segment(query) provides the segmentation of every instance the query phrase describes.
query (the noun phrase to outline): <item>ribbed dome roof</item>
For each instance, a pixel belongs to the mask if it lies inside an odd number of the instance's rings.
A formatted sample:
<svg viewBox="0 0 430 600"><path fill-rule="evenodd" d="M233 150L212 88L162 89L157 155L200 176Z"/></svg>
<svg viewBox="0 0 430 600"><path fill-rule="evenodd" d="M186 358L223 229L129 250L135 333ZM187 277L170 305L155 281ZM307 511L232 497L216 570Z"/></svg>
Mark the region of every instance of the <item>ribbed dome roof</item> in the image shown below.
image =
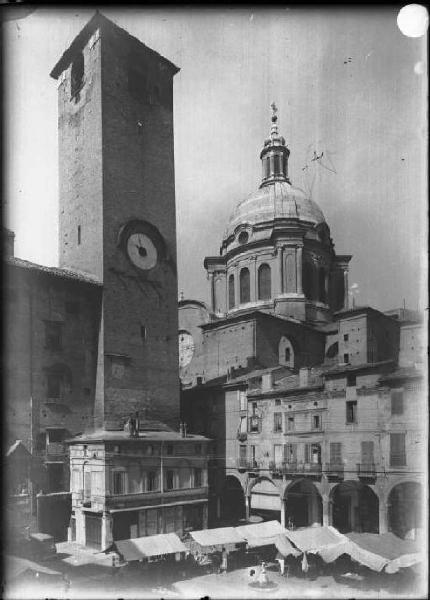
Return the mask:
<svg viewBox="0 0 430 600"><path fill-rule="evenodd" d="M306 196L305 192L299 188L293 186L286 181L277 181L263 186L237 205L230 219L225 232L224 239L230 236L240 224L248 224L252 225L272 221L276 219L296 219L317 225L325 222L324 216L318 205Z"/></svg>

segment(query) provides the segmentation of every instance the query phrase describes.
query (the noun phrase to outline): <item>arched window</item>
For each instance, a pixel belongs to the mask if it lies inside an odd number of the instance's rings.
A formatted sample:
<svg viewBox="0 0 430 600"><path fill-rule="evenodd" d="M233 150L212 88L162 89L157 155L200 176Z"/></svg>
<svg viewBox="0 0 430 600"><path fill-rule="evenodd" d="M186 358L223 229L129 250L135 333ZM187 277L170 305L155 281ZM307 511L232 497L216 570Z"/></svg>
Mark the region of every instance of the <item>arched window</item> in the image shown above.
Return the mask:
<svg viewBox="0 0 430 600"><path fill-rule="evenodd" d="M318 274L318 296L320 301L322 302L326 302L326 294L325 285L326 273L324 268L320 268Z"/></svg>
<svg viewBox="0 0 430 600"><path fill-rule="evenodd" d="M294 349L292 343L286 336L282 336L280 340L278 348L279 364L289 367L293 369L294 367L295 358L294 354Z"/></svg>
<svg viewBox="0 0 430 600"><path fill-rule="evenodd" d="M275 156L274 154L274 174L277 175L281 172L280 166L281 164L281 159L280 155L276 154Z"/></svg>
<svg viewBox="0 0 430 600"><path fill-rule="evenodd" d="M228 304L230 310L231 309L235 306L235 288L234 275L230 274L228 282L228 290L229 300Z"/></svg>
<svg viewBox="0 0 430 600"><path fill-rule="evenodd" d="M258 270L258 299L262 300L271 299L271 270L269 264L262 264Z"/></svg>
<svg viewBox="0 0 430 600"><path fill-rule="evenodd" d="M241 304L245 303L250 302L250 271L246 267L241 270L240 275L240 302Z"/></svg>

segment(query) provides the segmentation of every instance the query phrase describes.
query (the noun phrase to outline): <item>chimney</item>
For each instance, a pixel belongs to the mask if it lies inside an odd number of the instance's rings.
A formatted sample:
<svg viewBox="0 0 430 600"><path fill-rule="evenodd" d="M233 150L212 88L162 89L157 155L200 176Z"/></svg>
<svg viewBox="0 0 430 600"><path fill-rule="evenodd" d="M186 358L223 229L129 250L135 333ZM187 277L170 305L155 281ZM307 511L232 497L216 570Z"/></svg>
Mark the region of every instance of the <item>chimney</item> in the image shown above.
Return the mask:
<svg viewBox="0 0 430 600"><path fill-rule="evenodd" d="M136 411L135 416L135 421L136 435L138 435L139 431L139 425L140 427L139 418L139 411Z"/></svg>
<svg viewBox="0 0 430 600"><path fill-rule="evenodd" d="M299 383L300 387L308 387L310 382L310 373L311 369L308 367L303 367L299 369Z"/></svg>
<svg viewBox="0 0 430 600"><path fill-rule="evenodd" d="M273 374L274 373L270 372L268 373L264 373L262 376L262 380L261 389L263 392L271 390L273 387Z"/></svg>
<svg viewBox="0 0 430 600"><path fill-rule="evenodd" d="M14 232L6 228L3 228L3 249L4 255L7 259L14 256L14 242L15 236Z"/></svg>
<svg viewBox="0 0 430 600"><path fill-rule="evenodd" d="M181 437L185 437L185 434L184 423L181 422L179 426L179 432L181 436Z"/></svg>
<svg viewBox="0 0 430 600"><path fill-rule="evenodd" d="M183 423L183 437L187 438L185 437L187 437L187 424L185 423Z"/></svg>

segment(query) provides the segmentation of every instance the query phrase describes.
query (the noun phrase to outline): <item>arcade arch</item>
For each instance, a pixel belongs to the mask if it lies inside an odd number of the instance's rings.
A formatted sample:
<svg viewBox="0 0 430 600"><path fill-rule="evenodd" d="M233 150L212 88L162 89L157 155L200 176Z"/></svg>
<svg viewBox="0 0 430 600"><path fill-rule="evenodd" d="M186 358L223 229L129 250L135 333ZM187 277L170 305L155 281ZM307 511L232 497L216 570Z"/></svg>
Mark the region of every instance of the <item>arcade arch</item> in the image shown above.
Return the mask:
<svg viewBox="0 0 430 600"><path fill-rule="evenodd" d="M285 495L286 500L285 515L285 520L286 526L292 526L295 528L316 525L322 525L323 519L323 506L321 496L315 484L307 479L301 479L290 484L286 490Z"/></svg>
<svg viewBox="0 0 430 600"><path fill-rule="evenodd" d="M237 524L240 519L245 517L246 513L245 494L240 481L234 475L227 475L222 490L220 508L222 522L233 525Z"/></svg>
<svg viewBox="0 0 430 600"><path fill-rule="evenodd" d="M394 485L388 496L387 505L388 527L394 534L401 538L406 538L415 537L415 530L422 527L423 490L421 483L408 481Z"/></svg>
<svg viewBox="0 0 430 600"><path fill-rule="evenodd" d="M379 498L370 487L357 481L345 481L333 487L330 496L332 507L332 525L342 533L353 531L360 532L379 533Z"/></svg>

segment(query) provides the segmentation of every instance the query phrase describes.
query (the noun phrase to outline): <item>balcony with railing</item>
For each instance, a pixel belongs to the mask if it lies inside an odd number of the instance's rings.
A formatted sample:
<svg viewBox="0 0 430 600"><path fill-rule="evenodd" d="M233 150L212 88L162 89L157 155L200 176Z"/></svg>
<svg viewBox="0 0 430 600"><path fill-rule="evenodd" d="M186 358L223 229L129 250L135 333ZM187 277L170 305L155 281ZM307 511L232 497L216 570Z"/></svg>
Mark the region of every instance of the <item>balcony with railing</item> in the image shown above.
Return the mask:
<svg viewBox="0 0 430 600"><path fill-rule="evenodd" d="M338 463L326 463L324 469L326 475L329 480L339 480L344 479L344 464Z"/></svg>
<svg viewBox="0 0 430 600"><path fill-rule="evenodd" d="M376 467L374 463L357 463L357 472L358 478L364 480L364 479L369 480L376 480L377 475L376 471Z"/></svg>
<svg viewBox="0 0 430 600"><path fill-rule="evenodd" d="M320 463L300 462L284 462L280 463L270 462L269 469L274 477L280 477L284 476L289 477L300 477L307 476L320 478L322 471L322 466Z"/></svg>
<svg viewBox="0 0 430 600"><path fill-rule="evenodd" d="M250 459L240 458L238 459L237 460L237 468L240 470L246 471L257 472L260 470L260 466L257 462L257 461Z"/></svg>

